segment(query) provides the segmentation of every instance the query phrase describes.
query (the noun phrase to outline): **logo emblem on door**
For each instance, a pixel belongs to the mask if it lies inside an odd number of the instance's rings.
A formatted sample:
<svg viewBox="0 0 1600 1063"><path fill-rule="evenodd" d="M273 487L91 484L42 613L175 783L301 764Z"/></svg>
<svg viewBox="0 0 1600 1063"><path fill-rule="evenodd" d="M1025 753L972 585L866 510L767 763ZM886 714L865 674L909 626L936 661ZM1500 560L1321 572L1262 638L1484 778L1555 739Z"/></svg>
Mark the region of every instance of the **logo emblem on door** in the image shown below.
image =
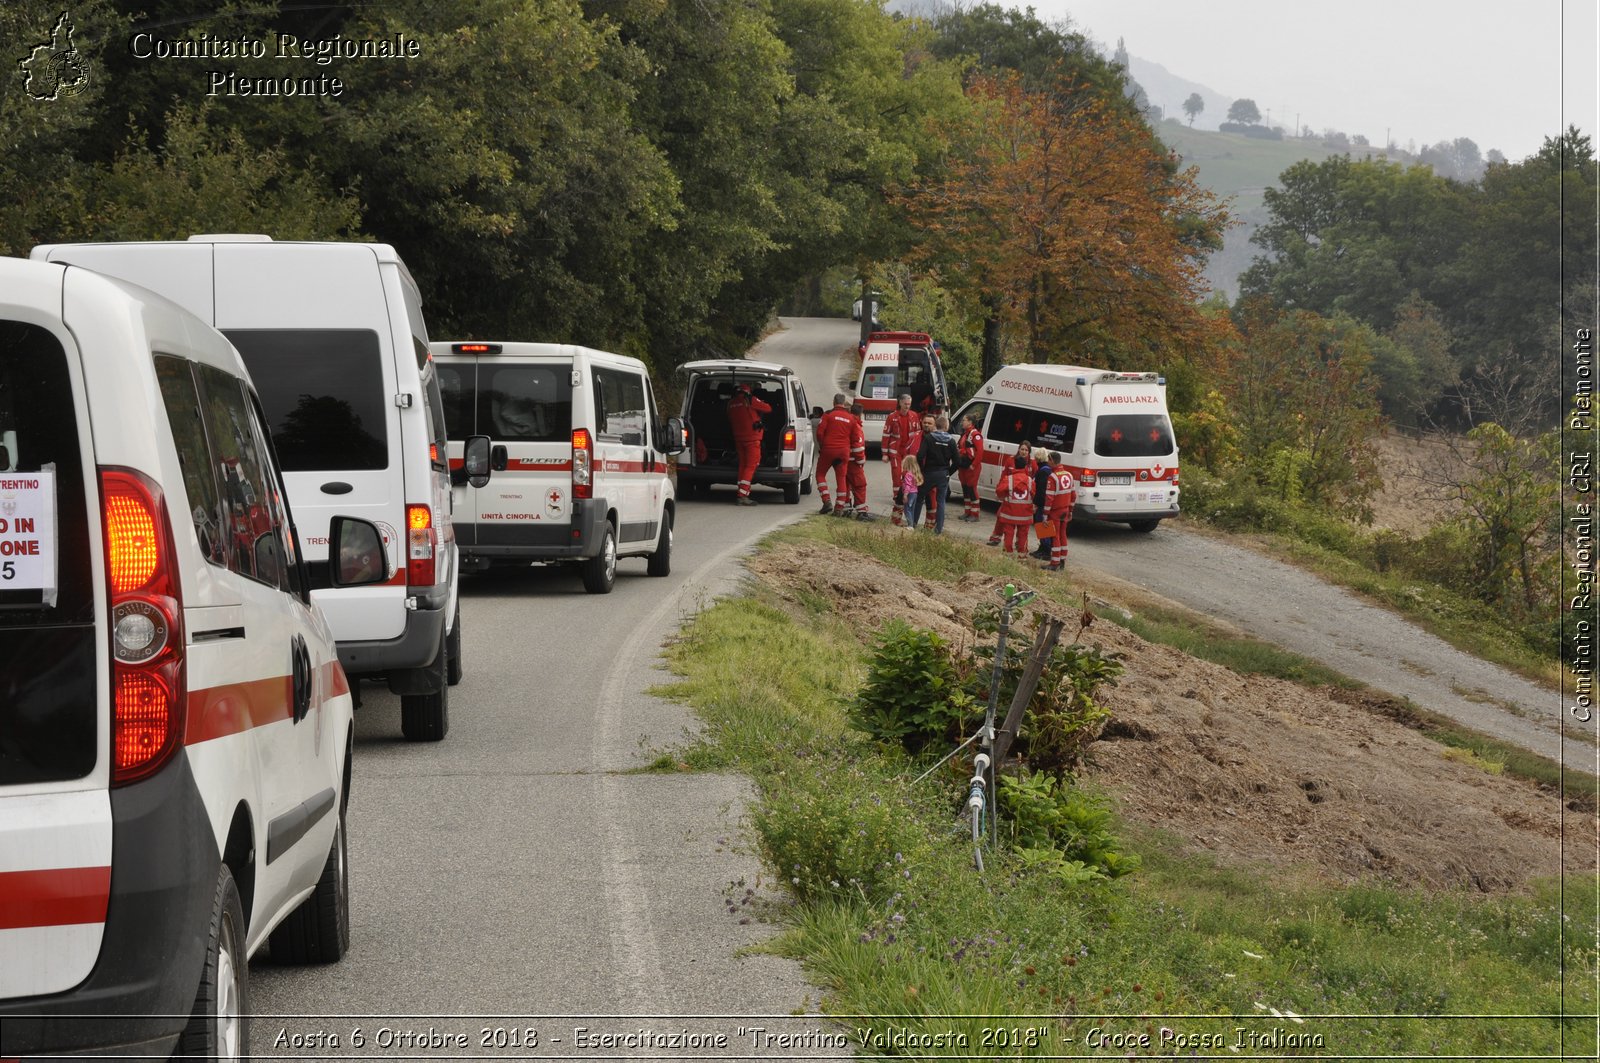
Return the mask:
<svg viewBox="0 0 1600 1063"><path fill-rule="evenodd" d="M562 491L558 488L553 488L546 495L546 508L548 515L557 516L562 512L564 497Z"/></svg>

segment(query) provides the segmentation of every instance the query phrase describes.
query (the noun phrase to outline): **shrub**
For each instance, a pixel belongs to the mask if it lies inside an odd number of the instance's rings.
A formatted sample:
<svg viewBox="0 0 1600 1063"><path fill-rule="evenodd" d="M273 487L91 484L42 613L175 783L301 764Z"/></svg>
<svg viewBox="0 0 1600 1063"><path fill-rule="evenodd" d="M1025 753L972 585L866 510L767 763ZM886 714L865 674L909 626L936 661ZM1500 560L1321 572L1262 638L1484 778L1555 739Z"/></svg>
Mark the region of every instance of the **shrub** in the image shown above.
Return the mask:
<svg viewBox="0 0 1600 1063"><path fill-rule="evenodd" d="M1047 869L1071 883L1099 877L1116 878L1136 870L1140 863L1136 856L1122 853L1118 841L1111 832L1112 814L1103 802L1077 789L1068 781L1043 772L1033 772L1022 775L1002 775L998 789L1001 830L1020 854L1025 866Z"/></svg>
<svg viewBox="0 0 1600 1063"><path fill-rule="evenodd" d="M845 712L852 726L880 740L897 741L913 756L932 742L957 742L976 714L974 700L965 688L947 643L934 632L912 628L902 621L890 621L877 635L866 681Z"/></svg>

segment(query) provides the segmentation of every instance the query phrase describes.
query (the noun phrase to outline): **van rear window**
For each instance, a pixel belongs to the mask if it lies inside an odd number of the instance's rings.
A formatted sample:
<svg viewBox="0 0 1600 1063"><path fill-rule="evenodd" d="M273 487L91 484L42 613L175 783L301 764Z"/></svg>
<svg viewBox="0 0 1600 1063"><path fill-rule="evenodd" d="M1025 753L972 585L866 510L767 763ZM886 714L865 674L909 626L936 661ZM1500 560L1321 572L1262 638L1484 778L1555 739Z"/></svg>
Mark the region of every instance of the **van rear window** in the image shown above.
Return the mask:
<svg viewBox="0 0 1600 1063"><path fill-rule="evenodd" d="M478 371L477 431L497 441L570 443L572 427L571 365L493 365L480 361Z"/></svg>
<svg viewBox="0 0 1600 1063"><path fill-rule="evenodd" d="M1098 416L1095 428L1095 454L1104 457L1165 457L1173 452L1174 444L1170 423L1164 414L1119 414Z"/></svg>
<svg viewBox="0 0 1600 1063"><path fill-rule="evenodd" d="M36 325L0 319L0 518L7 523L0 550L0 691L0 786L81 778L93 769L96 757L96 648L90 518L85 499L85 468L66 353L53 334ZM29 530L54 549L53 571L44 576L39 566L21 564L38 557L17 528L17 515L26 507L34 512ZM39 506L40 484L53 488L49 506Z"/></svg>
<svg viewBox="0 0 1600 1063"><path fill-rule="evenodd" d="M370 330L229 330L223 330L243 356L267 418L283 471L377 470L388 467L387 425L388 397L384 384L378 335Z"/></svg>

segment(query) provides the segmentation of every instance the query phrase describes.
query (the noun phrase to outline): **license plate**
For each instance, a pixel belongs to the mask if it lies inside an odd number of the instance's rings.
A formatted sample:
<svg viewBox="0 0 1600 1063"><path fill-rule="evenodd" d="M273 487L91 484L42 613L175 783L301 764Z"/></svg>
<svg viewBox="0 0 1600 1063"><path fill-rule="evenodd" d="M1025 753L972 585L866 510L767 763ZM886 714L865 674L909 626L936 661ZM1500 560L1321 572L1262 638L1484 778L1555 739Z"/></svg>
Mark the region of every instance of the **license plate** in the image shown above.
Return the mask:
<svg viewBox="0 0 1600 1063"><path fill-rule="evenodd" d="M864 413L864 420L881 421L885 421L888 415L887 412L881 412L869 411Z"/></svg>
<svg viewBox="0 0 1600 1063"><path fill-rule="evenodd" d="M1103 474L1098 477L1099 484L1106 486L1130 486L1133 481L1132 474L1116 475L1107 475Z"/></svg>

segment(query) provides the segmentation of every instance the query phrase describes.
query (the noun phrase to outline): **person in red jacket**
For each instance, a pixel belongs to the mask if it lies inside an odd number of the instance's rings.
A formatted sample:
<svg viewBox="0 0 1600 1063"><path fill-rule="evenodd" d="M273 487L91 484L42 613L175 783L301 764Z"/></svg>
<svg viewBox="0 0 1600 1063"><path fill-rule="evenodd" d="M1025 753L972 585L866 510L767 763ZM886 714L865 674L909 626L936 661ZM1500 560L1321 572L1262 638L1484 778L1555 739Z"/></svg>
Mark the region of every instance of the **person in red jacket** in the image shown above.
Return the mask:
<svg viewBox="0 0 1600 1063"><path fill-rule="evenodd" d="M852 431L849 470L849 483L851 494L851 505L857 520L871 521L875 518L869 511L867 496L866 457L866 442L864 426L862 419L863 408L858 402L849 409L854 423Z"/></svg>
<svg viewBox="0 0 1600 1063"><path fill-rule="evenodd" d="M997 520L1002 533L1004 553L1022 555L1027 553L1028 538L1034 516L1033 494L1034 490L1033 478L1029 470L1030 456L1019 447L1012 469L1003 472L997 484L997 496L1001 502Z"/></svg>
<svg viewBox="0 0 1600 1063"><path fill-rule="evenodd" d="M903 523L904 496L901 485L903 477L902 461L907 454L915 454L920 444L921 420L920 414L912 410L912 397L908 392L898 397L898 407L886 417L883 433L883 453L891 468L891 481L894 491L893 523L899 525Z"/></svg>
<svg viewBox="0 0 1600 1063"><path fill-rule="evenodd" d="M964 512L960 519L965 522L978 522L981 518L978 491L978 483L983 462L984 446L983 436L969 414L962 418L960 440L958 444L958 453L969 462L966 467L959 470L958 477L963 492Z"/></svg>
<svg viewBox="0 0 1600 1063"><path fill-rule="evenodd" d="M761 444L764 428L761 415L772 411L770 404L755 396L751 384L739 384L727 407L729 421L738 456L739 476L736 504L748 506L757 504L749 497L754 475L760 461Z"/></svg>
<svg viewBox="0 0 1600 1063"><path fill-rule="evenodd" d="M843 515L850 497L848 483L853 437L858 424L849 412L847 395L836 392L832 409L823 415L816 428L817 454L816 481L822 504L821 513ZM828 482L831 473L837 486L837 499L832 495Z"/></svg>
<svg viewBox="0 0 1600 1063"><path fill-rule="evenodd" d="M1019 442L1014 458L1008 460L1002 455L1000 477L996 484L997 499L1004 505L1005 499L1005 483L1015 469L1025 470L1029 479L1030 507L1032 498L1032 479L1037 469L1037 463L1033 461L1030 442ZM997 516L988 545L1001 545L1003 532L1006 526L1003 516ZM1032 511L1030 508L1030 524Z"/></svg>
<svg viewBox="0 0 1600 1063"><path fill-rule="evenodd" d="M1054 524L1051 558L1046 568L1050 571L1062 571L1067 555L1067 529L1072 516L1076 498L1076 484L1070 472L1062 462L1059 454L1052 452L1048 457L1053 468L1046 487L1045 506L1046 520Z"/></svg>

